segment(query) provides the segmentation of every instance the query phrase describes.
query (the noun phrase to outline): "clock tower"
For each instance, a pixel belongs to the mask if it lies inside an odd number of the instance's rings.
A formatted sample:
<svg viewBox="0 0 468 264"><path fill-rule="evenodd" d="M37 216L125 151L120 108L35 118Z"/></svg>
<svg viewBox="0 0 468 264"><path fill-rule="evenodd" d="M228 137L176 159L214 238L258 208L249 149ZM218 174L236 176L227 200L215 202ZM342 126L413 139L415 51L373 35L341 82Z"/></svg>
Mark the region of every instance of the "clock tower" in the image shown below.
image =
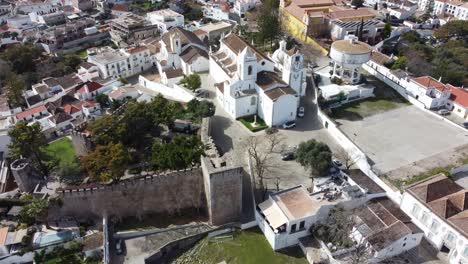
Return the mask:
<svg viewBox="0 0 468 264"><path fill-rule="evenodd" d="M299 53L299 51L295 49L292 49L288 51L287 50L285 55L282 75L282 79L287 83L288 83L290 87L296 91L299 96L305 96L305 89L302 88L303 72L303 67L304 59L303 55Z"/></svg>

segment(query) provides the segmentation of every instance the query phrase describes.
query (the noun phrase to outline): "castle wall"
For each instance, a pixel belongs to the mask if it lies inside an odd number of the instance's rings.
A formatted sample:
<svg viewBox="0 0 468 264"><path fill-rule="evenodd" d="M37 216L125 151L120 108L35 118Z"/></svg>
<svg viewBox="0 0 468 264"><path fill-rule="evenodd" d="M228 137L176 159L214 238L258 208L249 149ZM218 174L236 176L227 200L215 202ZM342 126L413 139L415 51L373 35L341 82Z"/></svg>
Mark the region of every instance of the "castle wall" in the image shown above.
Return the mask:
<svg viewBox="0 0 468 264"><path fill-rule="evenodd" d="M98 185L91 187L78 189L57 191L60 197L63 201L63 205L50 213L51 217L66 216L74 216L80 218L101 217L104 215L120 217L135 216L139 217L151 213L165 213L172 214L184 209L195 208L205 208L206 204L204 198L203 179L201 169L195 168L190 170L170 172L163 174L148 176L143 178L128 180L124 180L114 185Z"/></svg>

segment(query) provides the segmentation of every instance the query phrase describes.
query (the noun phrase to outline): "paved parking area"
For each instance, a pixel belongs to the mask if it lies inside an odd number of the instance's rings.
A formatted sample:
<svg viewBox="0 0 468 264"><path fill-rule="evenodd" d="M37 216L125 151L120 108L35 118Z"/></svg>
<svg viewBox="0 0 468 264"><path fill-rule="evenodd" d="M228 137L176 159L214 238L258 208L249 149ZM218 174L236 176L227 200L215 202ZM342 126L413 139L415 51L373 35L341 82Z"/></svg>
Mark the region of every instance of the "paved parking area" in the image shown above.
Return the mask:
<svg viewBox="0 0 468 264"><path fill-rule="evenodd" d="M247 168L247 152L246 139L251 136L260 136L264 135L264 130L253 134L238 121L232 120L224 110L218 104L214 97L214 89L209 79L202 76L202 83L203 88L210 90L210 99L216 104L216 111L215 115L212 119L211 129L212 136L221 153L235 164L241 165ZM337 142L329 135L318 119L316 113L316 106L313 102L313 90L309 89L306 97L302 98L301 105L305 107L305 117L296 119L297 126L289 130L280 129L278 133L284 138L283 144L286 149L292 148L302 142L312 139L324 142L335 152L342 150ZM309 172L305 171L303 167L295 161L282 161L279 153L272 156L274 164L278 165L268 177L273 179L267 181L267 186L270 190L276 188L274 178L280 178L280 189L283 189L295 186L303 183L306 187L310 186Z"/></svg>
<svg viewBox="0 0 468 264"><path fill-rule="evenodd" d="M417 161L439 154L453 150L468 143L468 131L454 126L433 115L426 113L414 106L408 106L371 116L359 121L337 120L341 124L340 129L365 152L372 161L376 170L381 173L385 173L398 168L409 165Z"/></svg>

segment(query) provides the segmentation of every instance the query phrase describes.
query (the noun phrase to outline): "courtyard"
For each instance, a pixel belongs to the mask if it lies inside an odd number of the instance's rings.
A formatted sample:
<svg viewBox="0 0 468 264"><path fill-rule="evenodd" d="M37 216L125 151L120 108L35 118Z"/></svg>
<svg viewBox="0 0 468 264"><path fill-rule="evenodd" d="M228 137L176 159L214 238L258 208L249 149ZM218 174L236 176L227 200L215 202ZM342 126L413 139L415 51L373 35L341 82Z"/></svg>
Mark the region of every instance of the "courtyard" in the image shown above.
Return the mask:
<svg viewBox="0 0 468 264"><path fill-rule="evenodd" d="M444 156L450 160L451 151L468 144L468 131L447 122L421 110L414 106L406 106L366 117L361 120L356 120L352 121L345 119L337 119L340 129L354 142L359 146L370 159L375 171L381 174L386 174L405 166L411 166L417 162L437 155ZM414 175L420 172L413 172Z"/></svg>
<svg viewBox="0 0 468 264"><path fill-rule="evenodd" d="M60 165L62 165L69 164L67 165L73 164L77 162L76 158L77 158L75 150L71 139L67 137L63 137L48 144L46 148L46 153L51 156L56 160L58 161Z"/></svg>

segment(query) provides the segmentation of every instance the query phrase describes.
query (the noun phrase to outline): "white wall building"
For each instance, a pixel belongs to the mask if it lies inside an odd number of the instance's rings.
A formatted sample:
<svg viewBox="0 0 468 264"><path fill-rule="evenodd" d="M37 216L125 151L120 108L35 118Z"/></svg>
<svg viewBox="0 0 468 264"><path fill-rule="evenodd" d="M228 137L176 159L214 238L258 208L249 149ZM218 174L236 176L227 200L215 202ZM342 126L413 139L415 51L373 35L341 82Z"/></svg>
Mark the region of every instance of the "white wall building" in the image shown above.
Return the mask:
<svg viewBox="0 0 468 264"><path fill-rule="evenodd" d="M96 54L90 55L88 57L88 62L94 64L99 70L101 77L105 79L111 77L115 78L122 77L127 77L135 75L152 67L153 65L153 61L148 48L140 46L138 47L134 47L118 50L114 50L109 47L98 49Z"/></svg>
<svg viewBox="0 0 468 264"><path fill-rule="evenodd" d="M230 7L228 3L226 2L213 2L215 3L205 5L203 8L204 17L205 17L217 20L229 20Z"/></svg>
<svg viewBox="0 0 468 264"><path fill-rule="evenodd" d="M234 4L233 12L237 14L241 19L245 18L246 12L251 10L255 8L258 3L256 0L236 0Z"/></svg>
<svg viewBox="0 0 468 264"><path fill-rule="evenodd" d="M402 211L399 206L387 197L381 197L370 200L365 206L358 208L353 212L356 217L356 224L353 228L352 235L354 240L358 243L366 244L367 248L370 252L370 263L377 263L387 259L401 254L418 246L425 233L411 222L411 218Z"/></svg>
<svg viewBox="0 0 468 264"><path fill-rule="evenodd" d="M146 15L147 19L148 20L154 25L158 25L158 27L162 33L166 32L170 29L174 27L183 27L184 25L184 16L170 9L162 9L164 10L159 10L147 13Z"/></svg>
<svg viewBox="0 0 468 264"><path fill-rule="evenodd" d="M171 69L182 69L185 75L189 75L193 73L205 72L209 70L208 50L204 43L192 32L186 30L180 27L171 28L171 29L163 35L161 40L159 43L160 50L158 54L156 54L158 71L161 73L166 70Z"/></svg>
<svg viewBox="0 0 468 264"><path fill-rule="evenodd" d="M210 76L215 82L217 98L221 105L233 119L256 114L265 121L268 126L276 126L295 119L300 96L305 94L303 83L303 56L296 49L286 50L285 42L281 43L279 51L275 51L272 60L257 50L240 37L234 34L230 34L221 40L220 50L210 55ZM275 72L275 65L283 69L282 73Z"/></svg>
<svg viewBox="0 0 468 264"><path fill-rule="evenodd" d="M426 108L431 109L436 109L444 106L449 98L451 93L450 89L446 87L446 85L440 82L429 76L423 76L419 77L410 79L408 84L405 88L411 93L413 97L420 101L424 104Z"/></svg>
<svg viewBox="0 0 468 264"><path fill-rule="evenodd" d="M453 1L447 0L439 1L441 0L435 0L433 14L438 15L450 15L460 20L468 20L468 3L466 2L454 0Z"/></svg>
<svg viewBox="0 0 468 264"><path fill-rule="evenodd" d="M452 111L452 113L466 120L468 120L468 92L467 90L463 88L455 87L447 83L447 87L451 90L451 94L449 99L447 103L446 104L446 108Z"/></svg>
<svg viewBox="0 0 468 264"><path fill-rule="evenodd" d="M34 12L38 14L46 14L53 13L57 11L58 11L58 6L54 5L52 2L48 1L30 1L24 0L26 1L21 1L17 2L14 10L16 13L28 15L27 14Z"/></svg>
<svg viewBox="0 0 468 264"><path fill-rule="evenodd" d="M442 174L439 174L416 183L408 187L404 192L401 204L401 209L409 215L417 226L423 230L426 237L432 245L441 251L447 253L450 264L468 263L468 190L454 182L452 179Z"/></svg>

